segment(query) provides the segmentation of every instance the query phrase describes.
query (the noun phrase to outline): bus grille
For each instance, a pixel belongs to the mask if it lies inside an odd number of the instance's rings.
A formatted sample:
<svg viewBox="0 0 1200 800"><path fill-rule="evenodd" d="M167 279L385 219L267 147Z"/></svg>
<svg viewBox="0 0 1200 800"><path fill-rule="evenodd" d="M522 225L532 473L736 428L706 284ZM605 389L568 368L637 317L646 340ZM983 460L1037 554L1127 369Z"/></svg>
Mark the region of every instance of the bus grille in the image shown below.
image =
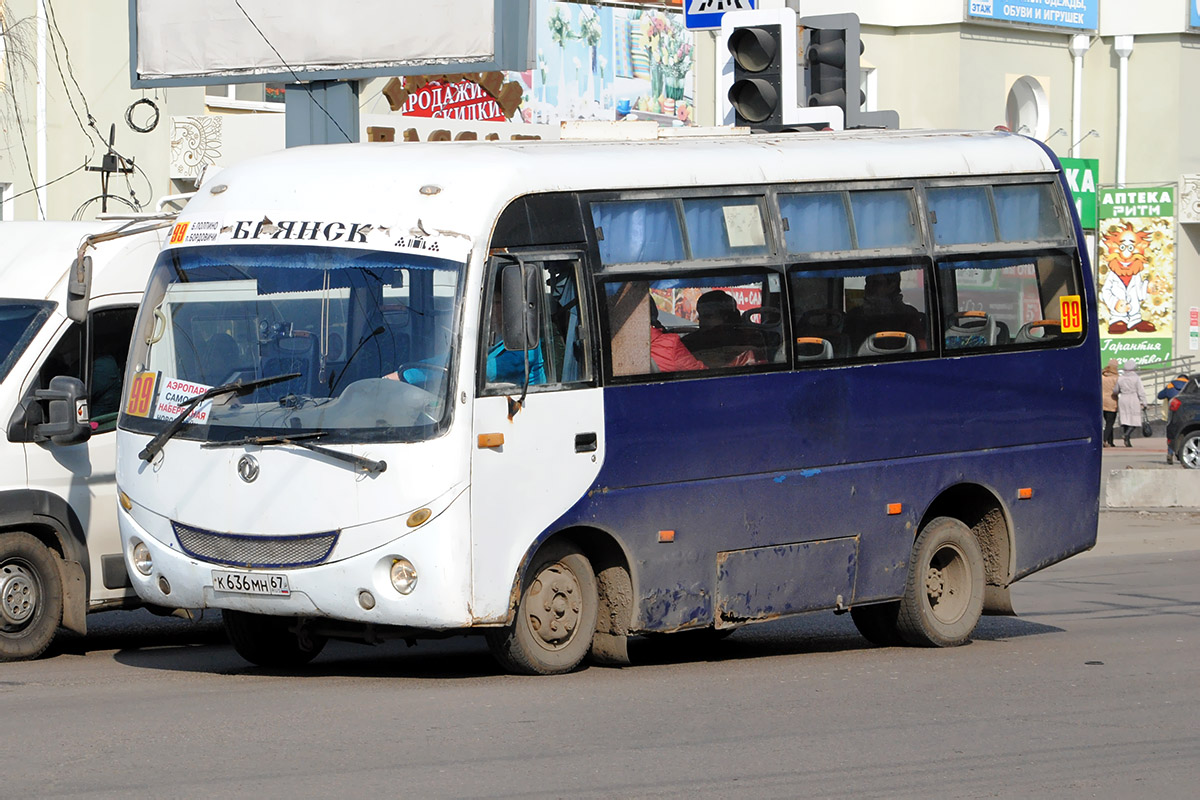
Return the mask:
<svg viewBox="0 0 1200 800"><path fill-rule="evenodd" d="M323 562L329 555L337 541L339 531L283 536L266 536L212 532L172 522L175 534L184 552L193 557L204 561L223 565L253 568L295 568L315 565Z"/></svg>

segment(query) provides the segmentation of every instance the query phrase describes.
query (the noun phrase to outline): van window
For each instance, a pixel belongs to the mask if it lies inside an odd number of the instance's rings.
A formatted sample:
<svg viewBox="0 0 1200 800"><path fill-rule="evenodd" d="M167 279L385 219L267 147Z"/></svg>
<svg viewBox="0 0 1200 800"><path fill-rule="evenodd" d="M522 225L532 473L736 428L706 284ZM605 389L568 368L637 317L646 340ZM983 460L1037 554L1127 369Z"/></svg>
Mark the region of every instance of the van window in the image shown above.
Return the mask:
<svg viewBox="0 0 1200 800"><path fill-rule="evenodd" d="M137 309L133 307L101 309L90 315L90 367L88 377L89 407L91 420L98 425L96 432L104 432L115 428L121 400L122 379L128 355Z"/></svg>
<svg viewBox="0 0 1200 800"><path fill-rule="evenodd" d="M19 300L0 300L0 377L0 381L4 380L48 317L54 307L54 303Z"/></svg>

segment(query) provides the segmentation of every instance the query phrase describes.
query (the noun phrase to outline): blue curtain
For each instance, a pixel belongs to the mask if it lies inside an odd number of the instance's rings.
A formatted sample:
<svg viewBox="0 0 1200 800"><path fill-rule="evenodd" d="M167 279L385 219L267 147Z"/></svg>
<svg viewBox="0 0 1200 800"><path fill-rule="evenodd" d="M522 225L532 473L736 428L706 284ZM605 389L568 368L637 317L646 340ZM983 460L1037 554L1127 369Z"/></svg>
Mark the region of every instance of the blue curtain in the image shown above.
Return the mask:
<svg viewBox="0 0 1200 800"><path fill-rule="evenodd" d="M986 186L971 187L932 188L927 191L930 207L936 219L934 226L936 244L947 245L997 241Z"/></svg>
<svg viewBox="0 0 1200 800"><path fill-rule="evenodd" d="M593 203L591 207L594 224L603 231L603 238L599 242L601 261L606 264L635 263L680 260L684 258L683 240L674 201L668 200L624 201Z"/></svg>
<svg viewBox="0 0 1200 800"><path fill-rule="evenodd" d="M915 216L912 212L911 193L907 190L851 191L850 199L854 220L858 249L869 249L910 246L919 242Z"/></svg>
<svg viewBox="0 0 1200 800"><path fill-rule="evenodd" d="M751 198L740 200L715 198L711 199L684 200L683 205L688 237L693 259L719 258L734 255L747 255L764 254L768 252L761 213L755 213L763 240L763 245L734 247L729 240L724 211L725 207L751 207L757 210L758 200Z"/></svg>
<svg viewBox="0 0 1200 800"><path fill-rule="evenodd" d="M995 186L993 190L1001 241L1022 241L1063 238L1063 225L1055 210L1051 184Z"/></svg>
<svg viewBox="0 0 1200 800"><path fill-rule="evenodd" d="M842 193L812 193L810 194L779 195L780 215L787 219L786 245L788 253L800 253L847 250L852 249L849 222Z"/></svg>

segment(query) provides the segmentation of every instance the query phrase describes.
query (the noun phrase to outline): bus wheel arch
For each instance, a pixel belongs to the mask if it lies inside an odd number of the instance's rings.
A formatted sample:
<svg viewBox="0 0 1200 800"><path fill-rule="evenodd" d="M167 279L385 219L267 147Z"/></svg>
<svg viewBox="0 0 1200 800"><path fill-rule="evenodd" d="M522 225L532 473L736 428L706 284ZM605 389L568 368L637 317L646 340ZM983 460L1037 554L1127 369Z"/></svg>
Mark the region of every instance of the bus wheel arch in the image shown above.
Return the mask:
<svg viewBox="0 0 1200 800"><path fill-rule="evenodd" d="M1012 524L1008 509L993 491L979 484L961 483L945 488L925 511L917 528L918 534L933 520L939 517L949 517L960 521L971 530L983 555L985 580L984 614L1013 615L1008 589L1012 581L1014 551L1012 541Z"/></svg>
<svg viewBox="0 0 1200 800"><path fill-rule="evenodd" d="M607 665L625 665L629 664L626 646L634 598L628 554L609 533L595 528L578 527L557 532L540 540L530 547L514 580L507 625L488 634L489 645L502 665L514 672L544 674L572 671L589 653L594 662ZM543 588L533 584L548 567L552 578L583 589L585 606L579 610L567 609L572 619L583 623L593 634L588 638L576 633L568 654L545 653L535 645L539 643L526 623L531 589ZM539 664L539 654L550 656ZM566 574L559 570L559 566L566 568ZM548 598L537 595L544 603Z"/></svg>

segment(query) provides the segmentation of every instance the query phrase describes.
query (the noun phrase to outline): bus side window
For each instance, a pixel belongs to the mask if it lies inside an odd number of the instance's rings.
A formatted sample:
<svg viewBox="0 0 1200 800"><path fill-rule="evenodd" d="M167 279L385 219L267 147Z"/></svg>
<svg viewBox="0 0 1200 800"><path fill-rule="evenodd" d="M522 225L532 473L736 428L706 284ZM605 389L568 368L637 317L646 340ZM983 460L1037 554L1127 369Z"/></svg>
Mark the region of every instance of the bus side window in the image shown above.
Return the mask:
<svg viewBox="0 0 1200 800"><path fill-rule="evenodd" d="M783 334L781 276L773 272L757 271L753 273L646 278L629 281L612 281L602 284L601 295L604 300L612 375L617 378L641 375L770 367L786 362Z"/></svg>
<svg viewBox="0 0 1200 800"><path fill-rule="evenodd" d="M1024 346L1053 341L1064 343L1076 340L1082 336L1081 306L1073 255L1060 251L987 258L958 258L942 261L939 266L944 322L944 342L946 351L966 351L999 347ZM1063 319L1064 304L1068 310L1068 319Z"/></svg>
<svg viewBox="0 0 1200 800"><path fill-rule="evenodd" d="M541 271L541 296L537 298L541 311L541 334L538 346L527 351L530 388L585 384L591 381L591 359L586 338L586 318L578 289L578 262L572 259L528 261ZM485 311L484 369L485 375L485 394L507 394L524 382L526 352L506 350L503 340L503 324L499 274L508 261L497 261L489 287L489 296Z"/></svg>
<svg viewBox="0 0 1200 800"><path fill-rule="evenodd" d="M932 350L928 273L921 259L910 259L897 263L869 263L824 268L807 266L791 274L796 360L800 362L839 359L871 359Z"/></svg>

